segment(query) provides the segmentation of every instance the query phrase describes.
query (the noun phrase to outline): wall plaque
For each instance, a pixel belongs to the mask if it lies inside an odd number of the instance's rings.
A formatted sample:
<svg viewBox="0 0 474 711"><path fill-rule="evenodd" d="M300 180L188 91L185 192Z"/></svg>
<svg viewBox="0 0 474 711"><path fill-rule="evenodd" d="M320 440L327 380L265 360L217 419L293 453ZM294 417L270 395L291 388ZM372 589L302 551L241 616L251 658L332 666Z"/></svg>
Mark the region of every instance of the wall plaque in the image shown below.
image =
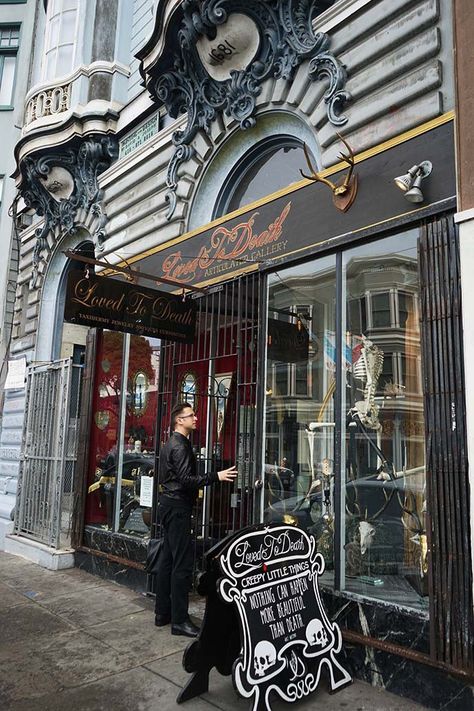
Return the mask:
<svg viewBox="0 0 474 711"><path fill-rule="evenodd" d="M64 319L72 323L176 341L190 343L194 341L196 321L196 302L188 299L184 300L178 296L132 284L123 283L115 279L90 274L87 278L83 271L70 271L68 279Z"/></svg>
<svg viewBox="0 0 474 711"><path fill-rule="evenodd" d="M159 114L157 113L150 118L122 139L119 142L119 158L122 158L132 153L151 138L158 133L160 127Z"/></svg>

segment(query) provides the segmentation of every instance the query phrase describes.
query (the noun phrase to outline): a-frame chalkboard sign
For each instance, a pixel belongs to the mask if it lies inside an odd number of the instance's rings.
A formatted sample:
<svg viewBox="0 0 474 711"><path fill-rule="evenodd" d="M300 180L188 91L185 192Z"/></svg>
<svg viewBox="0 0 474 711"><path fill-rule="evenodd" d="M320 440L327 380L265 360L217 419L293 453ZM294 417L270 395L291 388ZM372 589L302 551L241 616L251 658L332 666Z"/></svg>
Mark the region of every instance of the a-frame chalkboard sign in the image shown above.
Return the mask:
<svg viewBox="0 0 474 711"><path fill-rule="evenodd" d="M252 711L271 711L269 694L273 691L288 702L296 701L314 692L319 684L322 668L327 666L331 691L336 691L353 681L336 657L342 646L342 636L338 625L329 621L320 598L318 578L324 570L324 559L316 550L315 540L300 528L284 525L255 526L227 538L208 553L206 570L199 591L207 595L206 611L200 636L186 650L183 661L186 670L194 674L177 699L181 702L207 691L210 668L216 667L221 674L233 674L234 685L239 694L250 699Z"/></svg>

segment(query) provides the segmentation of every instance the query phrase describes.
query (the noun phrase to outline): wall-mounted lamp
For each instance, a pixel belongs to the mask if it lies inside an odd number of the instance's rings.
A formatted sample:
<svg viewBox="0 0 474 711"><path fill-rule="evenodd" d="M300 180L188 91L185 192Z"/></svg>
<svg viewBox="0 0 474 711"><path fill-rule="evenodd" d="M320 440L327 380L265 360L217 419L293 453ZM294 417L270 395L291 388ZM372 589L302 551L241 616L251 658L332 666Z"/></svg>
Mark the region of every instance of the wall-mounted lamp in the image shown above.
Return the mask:
<svg viewBox="0 0 474 711"><path fill-rule="evenodd" d="M423 161L423 162L410 168L406 174L394 178L394 181L398 188L404 192L404 196L409 202L416 203L423 203L424 197L420 187L422 180L432 173L432 163L429 161Z"/></svg>

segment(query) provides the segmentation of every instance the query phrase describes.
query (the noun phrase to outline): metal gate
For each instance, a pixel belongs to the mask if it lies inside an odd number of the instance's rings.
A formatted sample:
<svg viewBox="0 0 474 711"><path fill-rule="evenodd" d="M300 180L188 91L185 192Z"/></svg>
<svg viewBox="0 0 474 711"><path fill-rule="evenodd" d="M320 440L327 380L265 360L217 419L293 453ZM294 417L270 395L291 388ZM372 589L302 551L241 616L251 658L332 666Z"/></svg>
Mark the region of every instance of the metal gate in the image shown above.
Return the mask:
<svg viewBox="0 0 474 711"><path fill-rule="evenodd" d="M235 485L216 485L204 489L194 512L195 568L200 569L203 553L226 535L255 521L259 515L259 489L255 487L255 481L261 478L258 469L261 441L257 428L256 408L259 389L257 383L261 381L258 357L258 340L260 336L260 326L266 322L261 316L261 307L263 276L253 273L228 283L213 292L197 299L198 309L197 337L192 345L169 343L162 347L158 411L158 437L161 446L168 439L170 428L170 410L177 401L188 401L194 408L198 417L198 427L191 440L201 471L220 470L237 463L239 474Z"/></svg>
<svg viewBox="0 0 474 711"><path fill-rule="evenodd" d="M420 269L422 292L422 343L424 355L424 390L427 434L427 470L431 475L427 478L430 519L431 611L431 651L434 659L464 670L474 671L474 633L470 525L470 496L466 436L466 407L464 387L464 369L459 242L452 216L440 216L422 227L420 241Z"/></svg>
<svg viewBox="0 0 474 711"><path fill-rule="evenodd" d="M56 548L70 547L71 524L76 465L82 366L74 364L70 359L30 367L28 371L22 449L19 480L18 499L15 521L15 533Z"/></svg>

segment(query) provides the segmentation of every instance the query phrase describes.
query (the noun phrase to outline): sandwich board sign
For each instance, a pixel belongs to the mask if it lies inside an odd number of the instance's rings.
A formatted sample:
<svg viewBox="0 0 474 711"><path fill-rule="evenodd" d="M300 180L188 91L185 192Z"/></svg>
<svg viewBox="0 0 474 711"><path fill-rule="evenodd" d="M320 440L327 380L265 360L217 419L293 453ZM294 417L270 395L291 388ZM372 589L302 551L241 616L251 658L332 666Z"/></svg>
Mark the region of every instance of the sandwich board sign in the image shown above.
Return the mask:
<svg viewBox="0 0 474 711"><path fill-rule="evenodd" d="M340 627L328 619L320 597L318 578L324 571L325 563L321 554L317 553L315 539L298 527L282 525L263 527L243 534L233 540L220 556L220 564L223 576L218 583L218 591L223 601L237 605L241 627L241 651L233 666L234 685L239 694L252 700L251 711L271 711L269 696L272 691L289 703L299 700L316 691L323 667L327 666L331 690L335 691L351 683L352 679L336 657L343 645Z"/></svg>

